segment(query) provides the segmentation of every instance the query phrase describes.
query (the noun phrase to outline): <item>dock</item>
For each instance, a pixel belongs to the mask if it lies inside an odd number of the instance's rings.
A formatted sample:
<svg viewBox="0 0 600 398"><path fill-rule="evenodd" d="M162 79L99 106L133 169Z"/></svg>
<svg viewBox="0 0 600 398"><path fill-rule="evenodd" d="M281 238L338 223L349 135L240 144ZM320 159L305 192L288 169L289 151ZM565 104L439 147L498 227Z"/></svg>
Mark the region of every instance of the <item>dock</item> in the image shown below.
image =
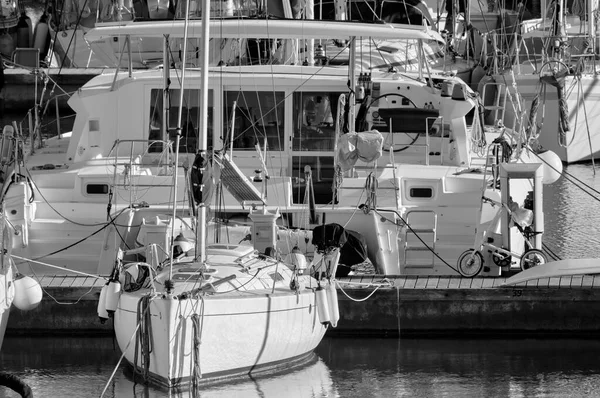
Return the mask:
<svg viewBox="0 0 600 398"><path fill-rule="evenodd" d="M338 298L341 318L336 328L330 328L328 334L332 336L391 337L403 336L424 337L438 336L443 337L472 335L501 336L515 335L528 336L552 335L579 336L600 334L600 275L572 276L533 281L509 287L504 287L505 278L477 278L418 276L398 276L364 275L339 279ZM44 290L44 298L36 309L25 313L12 306L7 330L9 334L45 335L50 334L113 334L112 320L101 325L96 314L97 302L104 280L95 278L74 276L44 276L40 281Z"/></svg>

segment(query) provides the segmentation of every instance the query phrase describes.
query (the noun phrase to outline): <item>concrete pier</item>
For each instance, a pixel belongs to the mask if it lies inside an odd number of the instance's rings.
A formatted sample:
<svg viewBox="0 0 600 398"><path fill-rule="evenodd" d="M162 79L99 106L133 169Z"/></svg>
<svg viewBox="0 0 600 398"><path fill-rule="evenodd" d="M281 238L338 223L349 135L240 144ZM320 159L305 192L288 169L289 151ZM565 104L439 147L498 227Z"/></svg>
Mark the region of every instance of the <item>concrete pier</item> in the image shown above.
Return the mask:
<svg viewBox="0 0 600 398"><path fill-rule="evenodd" d="M512 287L502 287L505 278L415 277L394 277L370 276L343 278L338 291L339 305L341 318L337 328L328 330L330 335L381 336L395 336L518 335L563 335L567 336L600 334L600 275L554 278L527 283ZM101 324L96 316L96 307L103 281L91 278L55 276L41 279L45 292L43 302L34 311L24 312L12 307L7 334L112 334L112 321ZM358 301L370 295L367 300Z"/></svg>

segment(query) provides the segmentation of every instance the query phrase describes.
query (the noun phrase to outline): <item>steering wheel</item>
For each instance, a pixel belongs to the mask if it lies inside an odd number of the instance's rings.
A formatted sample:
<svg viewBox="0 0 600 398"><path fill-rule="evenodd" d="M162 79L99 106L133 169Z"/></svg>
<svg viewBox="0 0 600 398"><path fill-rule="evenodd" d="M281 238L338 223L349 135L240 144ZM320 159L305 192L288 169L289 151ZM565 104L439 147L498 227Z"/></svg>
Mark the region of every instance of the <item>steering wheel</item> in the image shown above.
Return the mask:
<svg viewBox="0 0 600 398"><path fill-rule="evenodd" d="M543 73L545 68L548 69L548 72L552 72L553 75L556 75L560 73L566 73L570 71L570 68L563 61L557 60L549 60L543 63L539 71L540 77Z"/></svg>
<svg viewBox="0 0 600 398"><path fill-rule="evenodd" d="M388 151L398 152L402 151L406 149L415 143L419 136L419 133L403 133L407 135L412 141L408 144L400 148L393 148L393 135L403 132L395 132L391 133L387 132L380 132L383 133L388 133L383 144L383 150ZM358 114L360 116L366 117L372 105L377 101L391 97L398 97L409 102L412 107L417 108L416 104L411 100L407 97L401 94L395 93L387 93L372 99L366 106L363 102L360 108Z"/></svg>

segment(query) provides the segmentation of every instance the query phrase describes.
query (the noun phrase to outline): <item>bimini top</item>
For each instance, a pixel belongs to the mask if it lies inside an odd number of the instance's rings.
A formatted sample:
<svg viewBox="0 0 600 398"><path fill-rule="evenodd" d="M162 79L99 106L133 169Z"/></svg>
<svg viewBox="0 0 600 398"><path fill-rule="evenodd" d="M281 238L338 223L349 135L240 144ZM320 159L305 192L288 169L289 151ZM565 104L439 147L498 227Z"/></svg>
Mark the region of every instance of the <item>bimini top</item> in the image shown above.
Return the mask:
<svg viewBox="0 0 600 398"><path fill-rule="evenodd" d="M231 19L216 19L210 20L210 36L222 38L266 38L289 39L328 39L354 37L369 37L381 39L414 39L443 41L440 34L426 26L399 24L312 20L284 19L255 19L233 18ZM90 30L85 36L87 42L93 42L119 36L148 37L161 37L168 35L173 38L179 38L184 36L184 20L157 20L146 22L138 22L128 21L108 23ZM188 25L188 37L201 37L202 31L202 20L189 20Z"/></svg>

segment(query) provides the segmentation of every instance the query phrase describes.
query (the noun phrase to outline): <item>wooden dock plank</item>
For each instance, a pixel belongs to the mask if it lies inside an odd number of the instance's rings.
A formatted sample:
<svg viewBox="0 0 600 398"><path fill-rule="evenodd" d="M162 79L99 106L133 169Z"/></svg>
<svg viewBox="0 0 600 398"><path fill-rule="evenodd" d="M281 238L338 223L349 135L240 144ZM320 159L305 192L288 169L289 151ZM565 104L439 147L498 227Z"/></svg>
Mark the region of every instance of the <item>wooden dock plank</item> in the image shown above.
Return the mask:
<svg viewBox="0 0 600 398"><path fill-rule="evenodd" d="M473 279L469 278L462 278L460 279L459 288L470 288L470 287L472 283Z"/></svg>
<svg viewBox="0 0 600 398"><path fill-rule="evenodd" d="M483 283L484 279L482 278L474 278L472 281L471 286L469 286L473 289L480 289L483 287Z"/></svg>
<svg viewBox="0 0 600 398"><path fill-rule="evenodd" d="M83 276L79 276L74 279L71 285L71 287L81 287L85 286L86 280L90 277Z"/></svg>
<svg viewBox="0 0 600 398"><path fill-rule="evenodd" d="M450 283L450 278L448 277L440 277L437 287L439 289L447 289Z"/></svg>
<svg viewBox="0 0 600 398"><path fill-rule="evenodd" d="M419 276L417 279L415 287L417 289L422 289L426 287L428 279L429 279L428 277Z"/></svg>
<svg viewBox="0 0 600 398"><path fill-rule="evenodd" d="M548 278L542 278L538 280L538 287L548 287L550 282L550 279Z"/></svg>
<svg viewBox="0 0 600 398"><path fill-rule="evenodd" d="M551 277L549 283L549 287L556 287L560 286L561 277Z"/></svg>
<svg viewBox="0 0 600 398"><path fill-rule="evenodd" d="M592 275L584 275L582 281L582 287L589 287L593 286L594 278L594 276Z"/></svg>
<svg viewBox="0 0 600 398"><path fill-rule="evenodd" d="M412 278L407 278L406 282L404 286L405 289L411 289L415 288L416 282L417 282L417 278L415 277L410 277Z"/></svg>
<svg viewBox="0 0 600 398"><path fill-rule="evenodd" d="M425 287L428 289L436 289L438 285L440 277L430 277L428 279Z"/></svg>
<svg viewBox="0 0 600 398"><path fill-rule="evenodd" d="M538 279L534 279L526 282L526 286L531 287L537 287L538 285Z"/></svg>
<svg viewBox="0 0 600 398"><path fill-rule="evenodd" d="M394 285L396 288L400 288L400 289L404 288L404 287L406 283L406 277L400 277L395 280L394 281Z"/></svg>
<svg viewBox="0 0 600 398"><path fill-rule="evenodd" d="M570 286L573 288L579 288L582 286L583 276L581 275L576 275L572 277Z"/></svg>
<svg viewBox="0 0 600 398"><path fill-rule="evenodd" d="M67 276L63 277L63 280L60 285L62 287L71 287L73 283L76 279L78 277L70 276Z"/></svg>
<svg viewBox="0 0 600 398"><path fill-rule="evenodd" d="M462 278L452 278L450 281L449 288L451 289L455 289L459 288L460 283L461 279Z"/></svg>
<svg viewBox="0 0 600 398"><path fill-rule="evenodd" d="M64 276L56 276L48 283L47 287L56 287L61 286Z"/></svg>
<svg viewBox="0 0 600 398"><path fill-rule="evenodd" d="M53 277L53 276L42 275L38 280L38 283L43 287L47 286L47 283L49 283Z"/></svg>
<svg viewBox="0 0 600 398"><path fill-rule="evenodd" d="M492 288L494 285L494 279L492 278L484 278L483 281L482 288Z"/></svg>
<svg viewBox="0 0 600 398"><path fill-rule="evenodd" d="M571 281L572 277L570 276L561 276L559 286L562 287L570 287L571 285Z"/></svg>
<svg viewBox="0 0 600 398"><path fill-rule="evenodd" d="M107 281L105 279L101 278L94 278L93 282L92 280L92 285L90 285L90 287L92 286L97 287L101 287L105 285Z"/></svg>

